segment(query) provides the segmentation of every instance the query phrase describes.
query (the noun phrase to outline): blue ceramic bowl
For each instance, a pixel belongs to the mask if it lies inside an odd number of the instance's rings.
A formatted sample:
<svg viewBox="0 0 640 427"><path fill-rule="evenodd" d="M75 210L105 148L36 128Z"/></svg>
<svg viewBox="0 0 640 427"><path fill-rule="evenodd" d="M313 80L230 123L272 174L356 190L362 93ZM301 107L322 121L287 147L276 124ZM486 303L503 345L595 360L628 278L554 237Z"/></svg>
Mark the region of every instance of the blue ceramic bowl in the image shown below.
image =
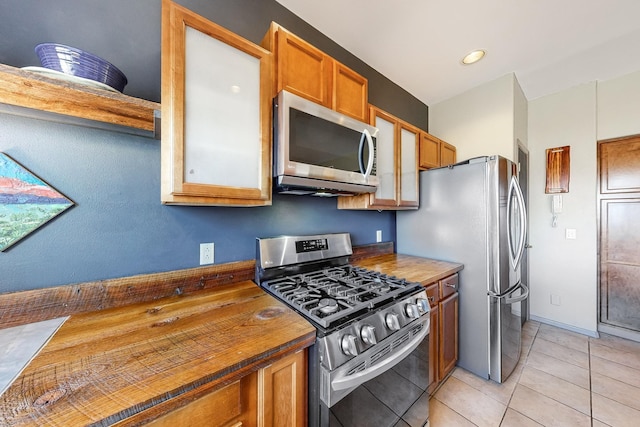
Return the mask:
<svg viewBox="0 0 640 427"><path fill-rule="evenodd" d="M43 67L61 72L66 74L84 78L100 82L108 85L121 92L122 92L128 81L125 75L116 67L112 64L97 56L79 49L61 44L51 43L44 43L36 46L35 51L38 56Z"/></svg>

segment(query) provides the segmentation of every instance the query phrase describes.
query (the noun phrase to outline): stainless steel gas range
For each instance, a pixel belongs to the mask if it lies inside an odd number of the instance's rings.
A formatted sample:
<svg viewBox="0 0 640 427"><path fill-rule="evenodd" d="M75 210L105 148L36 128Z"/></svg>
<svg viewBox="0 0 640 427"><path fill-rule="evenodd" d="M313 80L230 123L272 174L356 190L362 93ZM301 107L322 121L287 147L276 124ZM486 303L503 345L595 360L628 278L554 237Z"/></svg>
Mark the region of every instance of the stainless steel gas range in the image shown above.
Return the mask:
<svg viewBox="0 0 640 427"><path fill-rule="evenodd" d="M309 386L309 426L395 426L401 419L411 426L428 425L428 338L430 323L430 310L426 292L420 284L353 266L348 263L352 250L349 233L331 234L307 236L287 236L257 239L255 281L265 290L294 309L316 327L318 337L309 352L308 378Z"/></svg>

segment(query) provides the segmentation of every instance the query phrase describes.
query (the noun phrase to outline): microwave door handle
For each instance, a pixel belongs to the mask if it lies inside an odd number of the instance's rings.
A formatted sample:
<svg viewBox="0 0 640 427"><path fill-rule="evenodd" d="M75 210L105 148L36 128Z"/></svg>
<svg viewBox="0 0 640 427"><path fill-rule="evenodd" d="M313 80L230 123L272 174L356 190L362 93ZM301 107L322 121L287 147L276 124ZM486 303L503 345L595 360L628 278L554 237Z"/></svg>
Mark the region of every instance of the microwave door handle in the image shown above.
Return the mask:
<svg viewBox="0 0 640 427"><path fill-rule="evenodd" d="M363 157L364 143L366 136L364 132L362 132L360 140L358 150L358 158L359 168L360 172L364 174L365 172L365 167L363 161ZM366 128L365 131L366 133Z"/></svg>
<svg viewBox="0 0 640 427"><path fill-rule="evenodd" d="M374 146L373 139L370 133L367 129L363 129L363 137L361 140L360 147L363 148L363 138L366 138L368 145L369 156L366 170L364 173L364 177L368 177L372 171L375 155L374 151L375 147ZM362 159L362 155L360 152L359 158ZM361 170L365 168L361 164Z"/></svg>

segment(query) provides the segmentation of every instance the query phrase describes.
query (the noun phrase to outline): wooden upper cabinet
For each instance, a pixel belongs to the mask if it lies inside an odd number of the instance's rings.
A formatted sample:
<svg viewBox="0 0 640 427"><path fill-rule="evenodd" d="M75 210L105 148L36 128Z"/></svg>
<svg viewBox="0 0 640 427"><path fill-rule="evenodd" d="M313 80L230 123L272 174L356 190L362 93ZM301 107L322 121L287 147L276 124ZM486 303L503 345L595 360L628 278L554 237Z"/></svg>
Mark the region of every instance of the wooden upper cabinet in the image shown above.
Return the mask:
<svg viewBox="0 0 640 427"><path fill-rule="evenodd" d="M322 105L331 108L333 60L321 51L293 34L280 27L273 32L275 50L277 58L276 67L276 75L274 96L282 90L286 90Z"/></svg>
<svg viewBox="0 0 640 427"><path fill-rule="evenodd" d="M445 142L441 140L440 151L440 166L447 166L456 163L456 148L452 145Z"/></svg>
<svg viewBox="0 0 640 427"><path fill-rule="evenodd" d="M420 141L420 150L419 165L420 169L427 169L450 165L456 163L456 147L426 132L421 132Z"/></svg>
<svg viewBox="0 0 640 427"><path fill-rule="evenodd" d="M368 80L362 76L276 23L272 22L269 30L263 39L262 46L272 52L275 56L273 73L274 79L271 97L275 97L280 90L285 90L342 113L366 122L368 117Z"/></svg>
<svg viewBox="0 0 640 427"><path fill-rule="evenodd" d="M440 166L440 140L437 138L425 132L421 132L420 139L420 168L426 169L431 168L435 168Z"/></svg>
<svg viewBox="0 0 640 427"><path fill-rule="evenodd" d="M162 25L162 132L161 155L161 198L163 203L174 204L256 206L271 204L270 81L271 53L243 38L168 0L163 0Z"/></svg>
<svg viewBox="0 0 640 427"><path fill-rule="evenodd" d="M419 153L420 131L419 129L404 122L401 122L399 128L399 153L400 165L398 173L399 181L399 195L398 206L406 208L417 208L419 204L419 192L418 161Z"/></svg>
<svg viewBox="0 0 640 427"><path fill-rule="evenodd" d="M338 209L358 209L393 210L417 208L419 195L418 184L418 146L420 130L390 114L374 106L370 106L369 116L371 125L375 126L379 131L376 140L377 163L376 174L379 180L379 186L375 193L370 193L353 196L343 196L338 198Z"/></svg>
<svg viewBox="0 0 640 427"><path fill-rule="evenodd" d="M332 109L362 121L367 121L368 117L368 80L354 71L339 62L334 62L333 94Z"/></svg>

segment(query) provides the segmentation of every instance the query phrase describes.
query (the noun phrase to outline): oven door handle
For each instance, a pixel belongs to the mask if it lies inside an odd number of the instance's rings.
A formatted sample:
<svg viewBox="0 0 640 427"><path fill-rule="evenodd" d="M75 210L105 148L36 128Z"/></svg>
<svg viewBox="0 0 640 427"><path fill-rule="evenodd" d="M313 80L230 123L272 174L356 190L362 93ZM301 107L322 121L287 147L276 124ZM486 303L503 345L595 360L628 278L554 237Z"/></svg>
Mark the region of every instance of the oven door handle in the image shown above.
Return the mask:
<svg viewBox="0 0 640 427"><path fill-rule="evenodd" d="M332 380L331 387L334 390L342 390L356 387L365 382L381 374L394 366L401 361L418 346L429 332L430 326L430 319L427 317L425 324L420 332L407 344L398 353L394 353L389 357L374 365L354 374L350 375L339 376Z"/></svg>

